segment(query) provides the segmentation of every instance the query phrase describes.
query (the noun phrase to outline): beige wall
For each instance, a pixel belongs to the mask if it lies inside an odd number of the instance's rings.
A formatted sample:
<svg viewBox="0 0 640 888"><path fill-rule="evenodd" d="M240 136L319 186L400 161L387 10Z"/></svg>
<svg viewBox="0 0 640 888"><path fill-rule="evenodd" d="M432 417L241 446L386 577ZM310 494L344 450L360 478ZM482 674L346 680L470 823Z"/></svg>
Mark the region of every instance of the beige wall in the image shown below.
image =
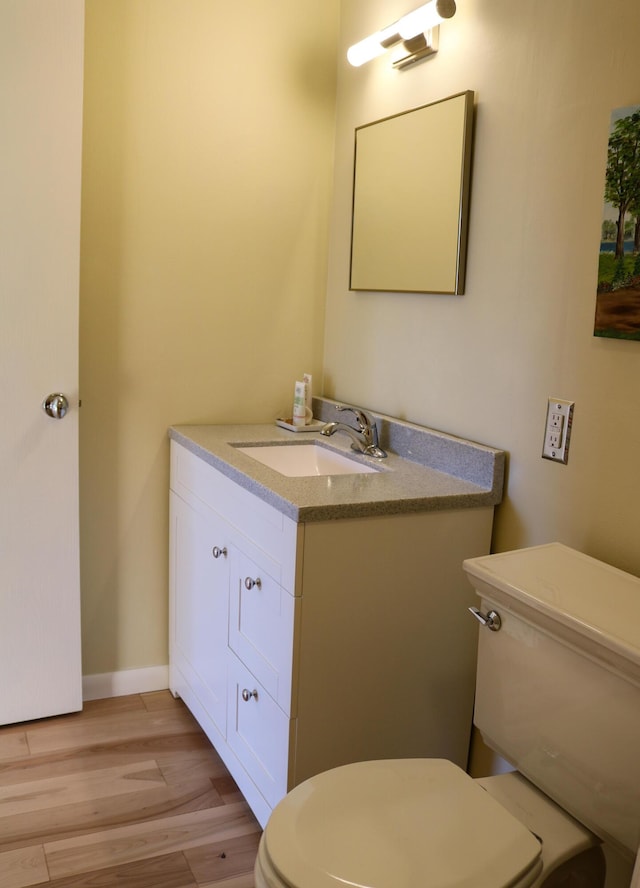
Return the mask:
<svg viewBox="0 0 640 888"><path fill-rule="evenodd" d="M399 73L384 58L354 70L343 61L346 46L406 11L404 0L313 0L236 6L205 0L87 0L87 22L81 319L81 492L84 671L88 674L166 663L166 427L177 422L267 421L290 400L289 383L305 369L320 378L324 363L325 393L500 447L510 453L507 498L498 511L494 546L499 550L558 539L640 574L637 539L640 343L595 339L592 334L604 166L610 108L639 102L638 4L610 0L605 28L597 0L569 0L560 7L547 0L526 7L506 0L460 0L457 16L442 28L439 56ZM354 126L464 90L477 92L477 115L466 293L462 296L351 293L347 287ZM571 459L566 467L540 459L546 400L549 395L576 400ZM335 181L330 210L338 6L340 10ZM326 281L326 229L331 211L329 277Z"/></svg>
<svg viewBox="0 0 640 888"><path fill-rule="evenodd" d="M611 0L604 9L597 0L525 3L508 0L460 0L456 17L442 27L438 56L405 71L394 71L384 57L355 70L343 58L349 44L392 22L413 5L402 0L343 0L338 80L337 141L325 351L325 393L509 451L508 495L497 513L494 548L500 550L558 540L640 575L640 410L640 343L593 338L596 274L610 109L640 102L640 4L626 0ZM348 292L349 235L354 126L468 89L476 91L477 110L466 294L448 296ZM548 395L576 401L569 465L565 466L540 459Z"/></svg>
<svg viewBox="0 0 640 888"><path fill-rule="evenodd" d="M257 0L235 4L210 0L87 0L81 295L81 520L84 674L92 674L166 664L168 426L183 422L266 421L291 401L293 381L306 371L321 375L334 114L338 0L305 0L303 16L298 0L281 0L276 6Z"/></svg>

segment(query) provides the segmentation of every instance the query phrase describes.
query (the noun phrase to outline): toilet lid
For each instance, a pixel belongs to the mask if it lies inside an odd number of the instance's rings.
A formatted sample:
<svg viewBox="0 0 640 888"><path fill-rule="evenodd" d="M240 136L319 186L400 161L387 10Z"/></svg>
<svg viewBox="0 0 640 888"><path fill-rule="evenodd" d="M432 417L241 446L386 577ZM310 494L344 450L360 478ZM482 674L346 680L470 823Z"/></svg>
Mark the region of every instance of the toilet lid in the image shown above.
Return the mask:
<svg viewBox="0 0 640 888"><path fill-rule="evenodd" d="M477 888L480 884L500 888L509 885L536 865L542 848L534 836L456 765L441 759L413 759L363 762L337 768L307 780L289 793L273 811L262 839L271 864L286 884L303 888L341 888L415 888L420 885L442 888Z"/></svg>

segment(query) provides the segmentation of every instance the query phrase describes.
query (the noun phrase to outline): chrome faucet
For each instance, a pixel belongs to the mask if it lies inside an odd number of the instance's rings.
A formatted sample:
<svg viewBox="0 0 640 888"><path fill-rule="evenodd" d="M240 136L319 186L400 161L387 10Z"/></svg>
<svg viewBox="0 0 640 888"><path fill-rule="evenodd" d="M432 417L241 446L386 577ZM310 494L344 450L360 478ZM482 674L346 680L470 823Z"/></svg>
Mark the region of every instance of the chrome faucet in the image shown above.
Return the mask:
<svg viewBox="0 0 640 888"><path fill-rule="evenodd" d="M358 430L343 422L328 422L321 430L322 435L331 436L339 431L348 435L352 440L351 449L376 458L384 458L388 455L379 447L377 429L375 421L371 415L361 409L342 405L336 405L336 410L352 412L356 418Z"/></svg>

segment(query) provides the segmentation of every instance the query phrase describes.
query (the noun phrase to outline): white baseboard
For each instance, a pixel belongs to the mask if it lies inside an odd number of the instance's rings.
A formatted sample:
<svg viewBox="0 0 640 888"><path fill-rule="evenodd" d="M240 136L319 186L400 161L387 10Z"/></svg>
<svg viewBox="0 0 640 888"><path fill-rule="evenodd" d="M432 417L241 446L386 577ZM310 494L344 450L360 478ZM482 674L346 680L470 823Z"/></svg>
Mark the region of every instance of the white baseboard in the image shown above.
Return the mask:
<svg viewBox="0 0 640 888"><path fill-rule="evenodd" d="M84 675L82 683L84 701L102 699L139 693L143 693L167 689L169 685L169 667L167 665L91 675Z"/></svg>

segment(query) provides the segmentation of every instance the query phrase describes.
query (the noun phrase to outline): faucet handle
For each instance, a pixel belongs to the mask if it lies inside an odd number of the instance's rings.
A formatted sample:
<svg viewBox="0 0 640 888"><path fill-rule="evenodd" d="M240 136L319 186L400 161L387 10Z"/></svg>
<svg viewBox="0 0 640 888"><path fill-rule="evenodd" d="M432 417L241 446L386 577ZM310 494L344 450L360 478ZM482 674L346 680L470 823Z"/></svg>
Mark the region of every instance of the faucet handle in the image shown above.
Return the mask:
<svg viewBox="0 0 640 888"><path fill-rule="evenodd" d="M368 445L378 446L378 436L376 423L372 415L362 409L343 405L336 405L336 409L340 411L348 411L354 413L358 424L359 430L364 436Z"/></svg>
<svg viewBox="0 0 640 888"><path fill-rule="evenodd" d="M343 412L346 411L351 412L355 415L360 431L364 431L372 426L372 420L363 410L349 406L336 404L336 410Z"/></svg>
<svg viewBox="0 0 640 888"><path fill-rule="evenodd" d="M372 456L376 458L383 458L388 455L378 446L378 436L376 423L373 417L364 410L344 405L336 404L335 409L341 412L351 412L355 415L358 425L357 432L351 425L340 422L329 422L322 428L321 433L330 436L336 432L341 431L349 435L353 439L352 449L357 450L368 456Z"/></svg>

